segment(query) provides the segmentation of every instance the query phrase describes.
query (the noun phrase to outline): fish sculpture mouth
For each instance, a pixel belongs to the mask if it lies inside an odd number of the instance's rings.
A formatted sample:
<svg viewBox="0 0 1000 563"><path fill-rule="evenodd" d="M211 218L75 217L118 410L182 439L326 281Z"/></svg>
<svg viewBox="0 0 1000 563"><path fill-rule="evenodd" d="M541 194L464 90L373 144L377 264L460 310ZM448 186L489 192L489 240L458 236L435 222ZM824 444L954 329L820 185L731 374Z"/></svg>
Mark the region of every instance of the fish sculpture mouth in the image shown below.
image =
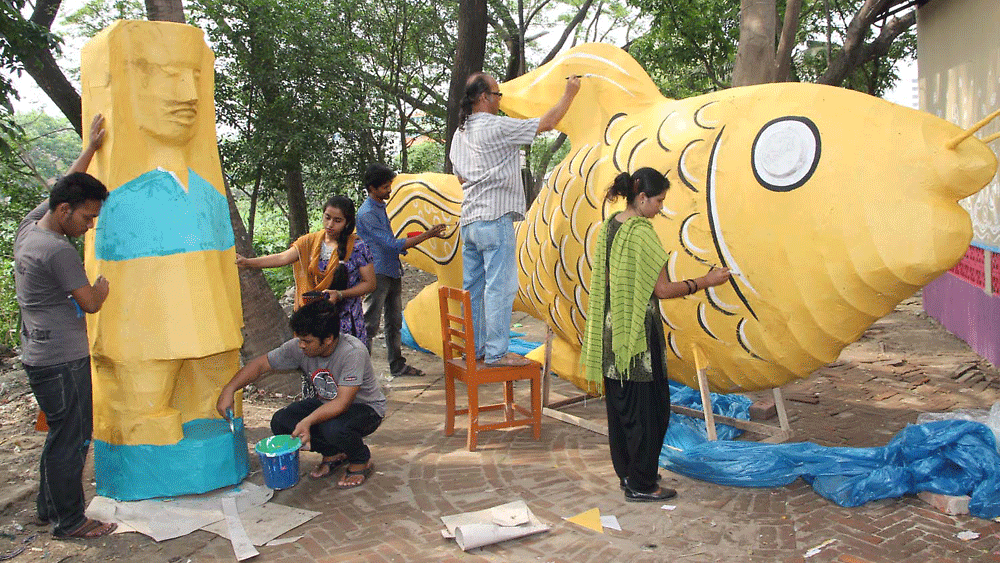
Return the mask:
<svg viewBox="0 0 1000 563"><path fill-rule="evenodd" d="M718 205L717 164L722 143L722 138L725 131L725 125L719 131L713 143L709 159L709 164L706 177L706 196L710 229L715 246L723 267L729 267L733 275L729 281L740 300L754 319L758 319L756 312L750 304L742 286L756 297L760 295L740 266L727 243L721 227Z"/></svg>

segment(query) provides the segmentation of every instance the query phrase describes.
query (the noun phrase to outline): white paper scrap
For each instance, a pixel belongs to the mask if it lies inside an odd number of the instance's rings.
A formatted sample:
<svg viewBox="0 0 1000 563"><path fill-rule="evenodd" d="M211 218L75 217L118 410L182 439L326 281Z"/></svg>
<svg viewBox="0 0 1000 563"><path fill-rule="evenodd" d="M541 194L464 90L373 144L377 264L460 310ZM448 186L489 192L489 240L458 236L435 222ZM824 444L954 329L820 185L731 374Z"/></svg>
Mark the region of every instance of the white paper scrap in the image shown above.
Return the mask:
<svg viewBox="0 0 1000 563"><path fill-rule="evenodd" d="M267 502L274 493L271 489L251 483L245 482L229 489L201 494L178 497L137 501L120 501L98 496L93 498L86 512L86 516L103 521L117 523L121 531L136 531L148 536L158 542L189 534L202 527L224 519L219 506L221 498L233 498L239 511L244 511Z"/></svg>
<svg viewBox="0 0 1000 563"><path fill-rule="evenodd" d="M271 547L278 546L295 542L305 536L299 535L294 537L275 539L268 541L265 545Z"/></svg>
<svg viewBox="0 0 1000 563"><path fill-rule="evenodd" d="M499 506L490 509L493 523L499 526L510 527L529 523L529 512L527 506L523 503L519 504L511 504Z"/></svg>
<svg viewBox="0 0 1000 563"><path fill-rule="evenodd" d="M828 546L836 541L835 539L828 539L816 546L806 551L804 555L805 558L809 558L816 555L822 551L822 549Z"/></svg>
<svg viewBox="0 0 1000 563"><path fill-rule="evenodd" d="M663 505L662 504L661 509L669 511L673 511L678 507L675 505Z"/></svg>
<svg viewBox="0 0 1000 563"><path fill-rule="evenodd" d="M523 501L520 500L484 510L440 517L447 529L442 531L443 537L450 539L454 538L463 551L547 531L551 528L542 522L534 515ZM509 515L527 514L527 522L519 525L502 526L495 523L496 515L505 516L507 521L513 521Z"/></svg>
<svg viewBox="0 0 1000 563"><path fill-rule="evenodd" d="M272 503L267 504L240 512L240 517L247 535L252 544L256 546L269 545L270 541L312 519L321 513ZM218 534L226 539L230 539L225 521L220 521L205 526L200 529Z"/></svg>
<svg viewBox="0 0 1000 563"><path fill-rule="evenodd" d="M600 519L602 527L611 529L621 531L621 527L615 515L601 515Z"/></svg>
<svg viewBox="0 0 1000 563"><path fill-rule="evenodd" d="M966 530L958 533L956 537L961 540L966 541L977 539L980 537L980 534L978 533Z"/></svg>
<svg viewBox="0 0 1000 563"><path fill-rule="evenodd" d="M235 555L238 561L248 559L259 554L247 536L242 524L234 498L224 498L221 502L222 508Z"/></svg>

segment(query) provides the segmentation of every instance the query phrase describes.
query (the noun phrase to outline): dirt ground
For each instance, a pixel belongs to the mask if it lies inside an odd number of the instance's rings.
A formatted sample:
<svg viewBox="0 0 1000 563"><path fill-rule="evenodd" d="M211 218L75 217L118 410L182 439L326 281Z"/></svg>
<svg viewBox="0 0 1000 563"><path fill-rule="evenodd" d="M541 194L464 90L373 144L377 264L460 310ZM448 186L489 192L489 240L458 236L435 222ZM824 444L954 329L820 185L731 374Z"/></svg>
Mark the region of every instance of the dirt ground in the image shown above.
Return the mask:
<svg viewBox="0 0 1000 563"><path fill-rule="evenodd" d="M38 458L46 434L33 430L37 407L23 371L15 358L4 358L0 364L0 537L0 561L31 562L166 561L173 563L192 561L191 555L215 537L207 532L199 532L184 542L166 542L159 544L137 534L125 534L98 540L61 541L53 539L48 527L33 524ZM966 346L923 313L919 296L903 301L894 313L876 323L857 343L851 345L844 353L877 361L889 351L896 357L921 357L948 369L974 365L989 392L978 398L968 394L968 406L987 407L992 400L984 395L997 396L994 382L1000 387L1000 371L971 352ZM245 413L250 444L266 436L270 413L288 401L287 397L251 392L246 396ZM829 383L821 368L810 378L785 389L795 427L807 426L813 396ZM432 278L422 272L407 270L404 301L416 294ZM834 445L868 446L883 445L898 428L898 422L882 431L873 427L870 443L838 444ZM93 496L95 488L92 459L85 472L84 483L88 500ZM374 362L377 372L386 372L384 349L377 340ZM797 436L816 441L807 430ZM255 459L252 471L260 471Z"/></svg>

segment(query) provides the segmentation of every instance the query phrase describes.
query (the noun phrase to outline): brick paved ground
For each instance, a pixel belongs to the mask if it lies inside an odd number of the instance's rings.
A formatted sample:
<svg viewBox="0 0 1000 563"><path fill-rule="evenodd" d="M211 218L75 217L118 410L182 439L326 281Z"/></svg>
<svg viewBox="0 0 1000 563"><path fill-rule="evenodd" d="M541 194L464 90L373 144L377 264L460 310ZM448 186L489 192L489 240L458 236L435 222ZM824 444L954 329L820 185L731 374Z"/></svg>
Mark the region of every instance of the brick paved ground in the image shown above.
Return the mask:
<svg viewBox="0 0 1000 563"><path fill-rule="evenodd" d="M540 442L532 440L529 428L482 433L478 452L466 452L463 430L448 438L443 435L444 396L440 360L419 356L414 362L429 373L425 378L400 378L393 381L387 420L371 438L377 472L362 489L338 491L333 480L303 480L290 490L276 492L274 502L323 512L289 535L305 534L299 542L278 547L262 547L257 562L380 562L497 561L575 563L618 561L739 562L963 562L1000 561L1000 523L967 516L944 516L915 498L884 500L856 508L842 508L826 501L800 480L786 487L757 489L723 487L664 473L664 484L679 490L675 511L663 511L658 504L626 504L611 468L604 437L562 422L545 418ZM999 397L1000 373L919 312L919 301L913 298L877 324L833 364L784 389L795 438L827 445L880 446L923 411L989 407ZM525 500L537 516L553 526L549 533L462 553L452 540L442 539L440 516L484 508L519 498ZM180 562L234 561L229 542L204 531L160 544L130 534L94 547L111 559ZM594 507L619 518L622 530L596 534L561 519ZM603 403L592 401L565 410L600 422L603 416ZM265 419L279 401L251 403L247 416ZM964 542L955 536L964 529L980 533L979 539ZM317 458L311 453L302 454L302 473L310 470ZM555 392L574 394L574 388L557 382ZM266 428L251 428L251 440L266 435ZM824 545L817 555L805 558L808 549ZM384 369L384 353L376 351L376 362Z"/></svg>

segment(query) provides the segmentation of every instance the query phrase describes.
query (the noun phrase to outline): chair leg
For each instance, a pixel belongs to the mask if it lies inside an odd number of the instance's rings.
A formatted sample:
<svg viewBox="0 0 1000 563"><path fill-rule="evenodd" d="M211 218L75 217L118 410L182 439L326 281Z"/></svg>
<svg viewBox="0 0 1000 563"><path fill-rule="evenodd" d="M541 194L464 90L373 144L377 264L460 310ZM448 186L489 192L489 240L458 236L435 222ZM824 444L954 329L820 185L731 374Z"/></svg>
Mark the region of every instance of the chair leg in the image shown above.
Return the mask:
<svg viewBox="0 0 1000 563"><path fill-rule="evenodd" d="M454 434L455 412L455 381L453 376L447 373L445 375L446 399L446 409L445 432L446 436L450 436Z"/></svg>
<svg viewBox="0 0 1000 563"><path fill-rule="evenodd" d="M479 430L478 417L478 412L479 408L478 401L478 385L469 381L467 384L468 398L468 411L469 427L467 441L469 451L475 451L477 444L477 435Z"/></svg>
<svg viewBox="0 0 1000 563"><path fill-rule="evenodd" d="M514 401L514 392L513 394L514 385L514 381L506 381L504 384L504 402L505 420L509 422L514 419L514 411L513 407Z"/></svg>
<svg viewBox="0 0 1000 563"><path fill-rule="evenodd" d="M541 435L542 401L542 388L541 376L530 379L531 391L531 409L533 422L534 436L535 440L539 440Z"/></svg>

